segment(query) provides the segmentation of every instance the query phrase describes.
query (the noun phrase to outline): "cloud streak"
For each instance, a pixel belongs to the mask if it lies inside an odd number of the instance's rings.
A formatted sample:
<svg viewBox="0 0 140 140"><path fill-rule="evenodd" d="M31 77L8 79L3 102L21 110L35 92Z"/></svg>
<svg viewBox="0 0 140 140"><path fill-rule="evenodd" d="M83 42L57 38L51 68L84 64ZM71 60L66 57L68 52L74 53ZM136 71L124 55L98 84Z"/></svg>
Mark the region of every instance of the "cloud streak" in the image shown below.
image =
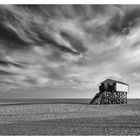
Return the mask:
<svg viewBox="0 0 140 140"><path fill-rule="evenodd" d="M94 89L98 84L100 82L106 78L114 78L120 80L126 81L131 84L134 85L138 84L139 80L138 78L140 74L139 72L140 68L139 62L140 56L139 42L140 32L140 7L133 5L55 5L1 5L0 10L0 78L1 88L5 88L5 84L7 86L16 88L21 87L39 86L58 87L67 87L81 89Z"/></svg>

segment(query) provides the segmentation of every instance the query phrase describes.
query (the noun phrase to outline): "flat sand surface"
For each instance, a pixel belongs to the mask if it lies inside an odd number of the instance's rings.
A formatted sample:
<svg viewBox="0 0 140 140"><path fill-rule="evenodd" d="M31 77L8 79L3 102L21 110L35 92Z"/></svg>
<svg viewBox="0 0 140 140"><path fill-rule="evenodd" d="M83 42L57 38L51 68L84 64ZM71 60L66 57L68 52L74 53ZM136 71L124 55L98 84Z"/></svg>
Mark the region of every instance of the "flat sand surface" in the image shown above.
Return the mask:
<svg viewBox="0 0 140 140"><path fill-rule="evenodd" d="M114 105L102 105L70 104L30 104L26 105L0 105L0 135L140 135L140 104L136 104Z"/></svg>

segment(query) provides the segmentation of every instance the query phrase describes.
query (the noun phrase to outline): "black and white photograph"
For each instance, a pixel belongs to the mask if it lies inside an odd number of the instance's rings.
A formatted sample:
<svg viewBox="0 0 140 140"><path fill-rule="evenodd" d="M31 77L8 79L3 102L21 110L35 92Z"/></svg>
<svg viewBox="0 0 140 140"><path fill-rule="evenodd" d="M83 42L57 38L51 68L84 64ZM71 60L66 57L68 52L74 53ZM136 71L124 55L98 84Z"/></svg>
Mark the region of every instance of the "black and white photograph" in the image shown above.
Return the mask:
<svg viewBox="0 0 140 140"><path fill-rule="evenodd" d="M0 4L0 136L140 136L140 4Z"/></svg>

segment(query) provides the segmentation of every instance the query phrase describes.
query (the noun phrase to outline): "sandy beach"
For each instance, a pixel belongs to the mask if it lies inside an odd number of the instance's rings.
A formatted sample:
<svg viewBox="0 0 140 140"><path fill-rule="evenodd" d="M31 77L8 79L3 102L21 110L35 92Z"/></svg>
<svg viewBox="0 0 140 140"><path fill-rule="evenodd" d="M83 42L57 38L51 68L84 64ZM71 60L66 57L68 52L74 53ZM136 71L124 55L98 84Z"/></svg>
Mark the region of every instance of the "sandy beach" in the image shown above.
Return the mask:
<svg viewBox="0 0 140 140"><path fill-rule="evenodd" d="M140 104L113 105L102 105L68 104L31 104L25 105L4 105L0 106L0 135L140 135Z"/></svg>

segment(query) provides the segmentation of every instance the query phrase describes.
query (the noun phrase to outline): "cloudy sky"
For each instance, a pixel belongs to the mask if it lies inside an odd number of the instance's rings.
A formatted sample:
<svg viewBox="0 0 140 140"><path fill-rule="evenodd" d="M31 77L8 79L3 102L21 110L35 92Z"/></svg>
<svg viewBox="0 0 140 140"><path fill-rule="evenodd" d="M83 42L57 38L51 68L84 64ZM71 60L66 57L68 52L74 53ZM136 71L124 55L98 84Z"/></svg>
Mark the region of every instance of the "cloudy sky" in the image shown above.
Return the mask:
<svg viewBox="0 0 140 140"><path fill-rule="evenodd" d="M59 97L93 97L98 90L99 83L107 78L112 78L116 80L120 80L129 84L130 90L128 97L136 98L140 98L140 17L140 5L42 5L1 5L0 8L0 98L36 98Z"/></svg>

